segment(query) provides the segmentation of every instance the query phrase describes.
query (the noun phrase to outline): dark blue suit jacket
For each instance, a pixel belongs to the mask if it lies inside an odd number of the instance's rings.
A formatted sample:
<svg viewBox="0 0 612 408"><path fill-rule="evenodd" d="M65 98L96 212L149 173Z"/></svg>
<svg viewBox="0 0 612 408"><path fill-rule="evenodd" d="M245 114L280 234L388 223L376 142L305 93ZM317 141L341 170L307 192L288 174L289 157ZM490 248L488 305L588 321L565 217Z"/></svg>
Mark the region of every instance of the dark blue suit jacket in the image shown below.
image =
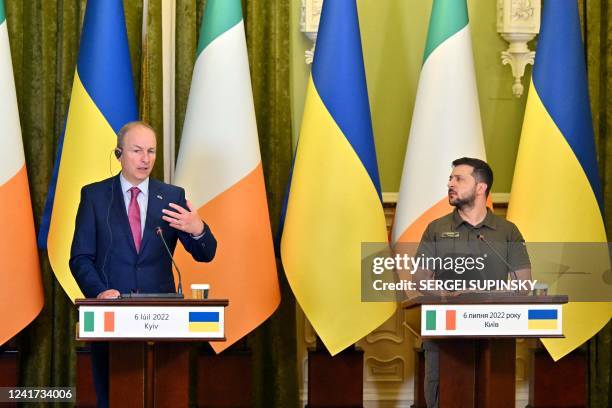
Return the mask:
<svg viewBox="0 0 612 408"><path fill-rule="evenodd" d="M172 209L167 205L172 202L186 208L185 191L181 188L149 178L149 192L146 222L143 234L140 253L136 252L130 228L120 182L118 175L82 188L71 251L70 268L79 286L86 297L96 297L99 293L109 289L117 289L121 294L136 291L143 293L164 293L175 292L171 261L160 238L155 231L158 226L162 228L164 236L173 253L178 239L195 260L206 262L211 261L215 255L217 243L209 227L205 224L205 235L197 240L187 234L170 227L167 222L161 219L163 208Z"/></svg>

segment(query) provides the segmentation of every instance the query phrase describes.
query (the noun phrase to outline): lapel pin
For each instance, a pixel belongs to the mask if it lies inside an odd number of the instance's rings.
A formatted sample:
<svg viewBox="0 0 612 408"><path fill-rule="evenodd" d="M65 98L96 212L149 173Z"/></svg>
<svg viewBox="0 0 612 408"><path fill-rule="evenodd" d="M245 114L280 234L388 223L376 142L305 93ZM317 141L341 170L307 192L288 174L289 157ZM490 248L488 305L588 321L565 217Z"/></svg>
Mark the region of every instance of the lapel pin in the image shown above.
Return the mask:
<svg viewBox="0 0 612 408"><path fill-rule="evenodd" d="M160 195L157 195L156 197L161 200L164 198Z"/></svg>

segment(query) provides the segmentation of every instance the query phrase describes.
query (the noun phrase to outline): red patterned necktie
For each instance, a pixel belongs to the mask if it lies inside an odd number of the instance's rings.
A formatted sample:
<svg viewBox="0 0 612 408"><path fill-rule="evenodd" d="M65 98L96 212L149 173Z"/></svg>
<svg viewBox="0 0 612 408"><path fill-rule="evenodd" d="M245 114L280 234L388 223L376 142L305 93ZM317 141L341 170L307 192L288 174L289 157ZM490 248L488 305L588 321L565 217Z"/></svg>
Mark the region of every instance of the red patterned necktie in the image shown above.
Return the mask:
<svg viewBox="0 0 612 408"><path fill-rule="evenodd" d="M131 192L131 200L129 204L128 211L128 218L132 234L137 252L141 251L140 250L141 242L141 229L140 208L137 199L137 197L140 192L139 187L133 187L128 190Z"/></svg>

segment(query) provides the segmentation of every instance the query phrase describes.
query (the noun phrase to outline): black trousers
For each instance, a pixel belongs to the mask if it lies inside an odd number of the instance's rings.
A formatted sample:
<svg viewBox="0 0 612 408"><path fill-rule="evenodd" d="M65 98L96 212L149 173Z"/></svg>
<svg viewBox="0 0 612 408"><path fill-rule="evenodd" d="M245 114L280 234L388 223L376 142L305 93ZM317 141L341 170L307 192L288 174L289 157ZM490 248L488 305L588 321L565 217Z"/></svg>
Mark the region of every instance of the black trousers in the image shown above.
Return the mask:
<svg viewBox="0 0 612 408"><path fill-rule="evenodd" d="M108 396L109 386L109 346L108 342L91 342L91 349L92 369L93 377L97 400L97 404L98 408L108 408L109 406Z"/></svg>

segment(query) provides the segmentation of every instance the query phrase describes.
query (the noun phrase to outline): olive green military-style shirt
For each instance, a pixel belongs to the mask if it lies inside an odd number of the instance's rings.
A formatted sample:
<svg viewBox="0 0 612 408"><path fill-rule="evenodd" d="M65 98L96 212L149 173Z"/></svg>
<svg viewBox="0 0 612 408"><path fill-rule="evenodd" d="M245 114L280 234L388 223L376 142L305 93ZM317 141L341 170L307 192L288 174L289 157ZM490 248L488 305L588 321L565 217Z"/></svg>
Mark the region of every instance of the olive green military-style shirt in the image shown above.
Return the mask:
<svg viewBox="0 0 612 408"><path fill-rule="evenodd" d="M457 209L447 215L433 221L427 226L418 248L417 255L435 259L423 268L433 271L435 279L486 280L484 279L506 280L509 272L531 267L524 239L515 224L501 217L495 215L488 207L487 214L481 223L473 226L461 218Z"/></svg>

